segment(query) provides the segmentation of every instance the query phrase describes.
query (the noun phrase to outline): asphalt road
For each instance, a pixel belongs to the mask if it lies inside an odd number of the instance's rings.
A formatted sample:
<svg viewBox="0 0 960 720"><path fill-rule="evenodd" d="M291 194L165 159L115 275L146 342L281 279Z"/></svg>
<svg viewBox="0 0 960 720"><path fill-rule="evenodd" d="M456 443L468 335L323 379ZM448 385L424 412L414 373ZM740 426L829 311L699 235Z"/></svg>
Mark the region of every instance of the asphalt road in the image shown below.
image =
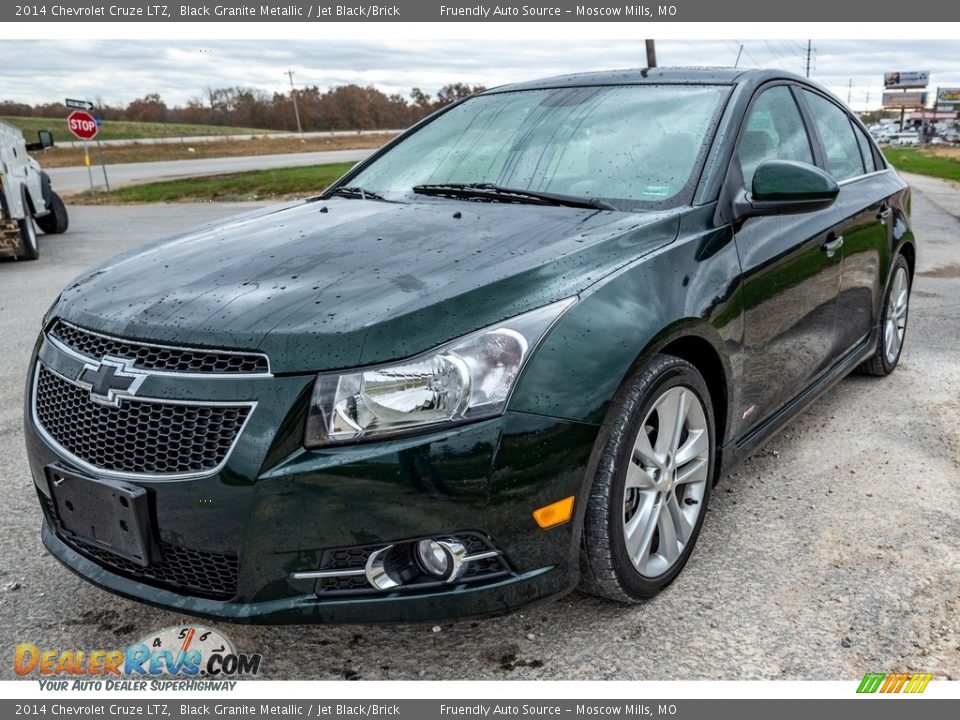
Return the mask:
<svg viewBox="0 0 960 720"><path fill-rule="evenodd" d="M375 150L368 149L303 153L165 161L108 165L107 172L112 189L126 185L188 177L194 177L272 168L296 167L334 163L354 162L364 159ZM48 169L53 188L64 196L87 190L90 185L88 170L85 166ZM91 167L94 186L99 189L105 187L103 172L100 166Z"/></svg>
<svg viewBox="0 0 960 720"><path fill-rule="evenodd" d="M921 253L905 350L898 372L885 380L851 376L718 485L697 549L683 574L667 591L645 604L626 607L575 594L557 602L493 619L431 625L304 627L249 627L218 623L244 652L262 652L266 677L277 679L859 679L865 672L928 671L940 678L960 679L960 256L960 189L918 178L913 209ZM0 678L10 678L13 644L30 640L45 648L122 648L152 630L187 620L184 616L113 597L80 580L43 551L39 538L41 514L30 480L22 442L21 401L28 358L42 315L62 285L90 262L145 239L238 210L239 205L74 207L70 234L42 239L39 262L0 264L0 333L5 351L0 358L0 493L6 506L0 520Z"/></svg>

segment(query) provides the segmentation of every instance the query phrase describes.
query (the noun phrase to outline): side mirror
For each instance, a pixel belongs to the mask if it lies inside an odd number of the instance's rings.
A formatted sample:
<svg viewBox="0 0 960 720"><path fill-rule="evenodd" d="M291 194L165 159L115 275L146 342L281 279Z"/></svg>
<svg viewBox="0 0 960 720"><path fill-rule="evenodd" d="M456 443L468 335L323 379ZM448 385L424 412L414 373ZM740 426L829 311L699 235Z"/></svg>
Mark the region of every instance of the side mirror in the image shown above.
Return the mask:
<svg viewBox="0 0 960 720"><path fill-rule="evenodd" d="M734 203L734 216L737 221L751 217L813 212L831 207L839 192L839 186L831 176L822 170L808 164L784 160L768 160L761 163L754 173L751 192L743 193Z"/></svg>
<svg viewBox="0 0 960 720"><path fill-rule="evenodd" d="M54 140L52 132L48 130L38 130L38 136L39 144L43 150L54 146Z"/></svg>

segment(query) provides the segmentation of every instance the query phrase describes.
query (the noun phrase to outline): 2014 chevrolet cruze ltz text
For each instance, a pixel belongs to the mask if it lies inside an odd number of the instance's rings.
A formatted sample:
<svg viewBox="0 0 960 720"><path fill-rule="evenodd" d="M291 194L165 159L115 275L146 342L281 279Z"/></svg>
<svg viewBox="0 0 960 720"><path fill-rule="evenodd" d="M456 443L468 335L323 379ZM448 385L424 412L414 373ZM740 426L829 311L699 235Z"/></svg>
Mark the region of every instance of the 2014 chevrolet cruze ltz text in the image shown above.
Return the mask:
<svg viewBox="0 0 960 720"><path fill-rule="evenodd" d="M675 579L694 549L715 480L827 388L854 369L882 377L896 368L903 343L915 256L908 186L886 162L858 119L827 91L801 78L773 71L651 69L559 77L489 90L453 105L401 135L318 197L253 212L140 247L94 268L71 283L48 313L30 367L26 397L26 435L33 478L44 513L42 540L51 553L78 574L111 592L191 613L254 622L342 622L435 619L495 613L580 588L626 603L651 596Z"/></svg>

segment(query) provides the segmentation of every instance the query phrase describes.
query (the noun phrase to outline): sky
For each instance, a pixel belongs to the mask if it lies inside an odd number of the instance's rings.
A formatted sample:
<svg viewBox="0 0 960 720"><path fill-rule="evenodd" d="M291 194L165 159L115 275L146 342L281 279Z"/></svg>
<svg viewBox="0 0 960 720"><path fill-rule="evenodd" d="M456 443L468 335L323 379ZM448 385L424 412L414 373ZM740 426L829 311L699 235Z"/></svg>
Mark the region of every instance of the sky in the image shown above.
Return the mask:
<svg viewBox="0 0 960 720"><path fill-rule="evenodd" d="M349 83L374 86L386 92L407 95L414 86L432 94L443 85L454 82L491 86L562 73L645 66L643 40L584 41L576 44L558 40L496 41L485 40L476 42L431 40L391 41L221 41L3 40L0 44L0 99L31 103L62 101L65 97L99 100L111 105L122 105L150 93L158 93L170 107L202 96L205 88L236 86L257 88L269 93L290 91L286 70L293 70L296 86L317 85L322 88ZM811 74L857 110L879 107L884 72L929 70L932 87L960 86L960 41L928 40L812 40ZM657 41L658 65L735 65L741 44L740 67L775 67L805 74L806 40L699 40L691 41Z"/></svg>

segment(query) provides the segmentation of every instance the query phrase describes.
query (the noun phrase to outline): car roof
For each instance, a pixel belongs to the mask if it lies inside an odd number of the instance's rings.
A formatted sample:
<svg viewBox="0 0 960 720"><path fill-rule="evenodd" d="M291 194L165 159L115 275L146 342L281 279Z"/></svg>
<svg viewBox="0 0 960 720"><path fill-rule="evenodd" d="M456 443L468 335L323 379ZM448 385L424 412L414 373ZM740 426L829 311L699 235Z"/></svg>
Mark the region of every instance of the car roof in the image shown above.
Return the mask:
<svg viewBox="0 0 960 720"><path fill-rule="evenodd" d="M751 84L756 85L775 79L786 79L814 84L795 74L780 70L715 67L656 67L601 71L563 75L506 85L490 89L486 93L494 93L546 88L638 84Z"/></svg>

